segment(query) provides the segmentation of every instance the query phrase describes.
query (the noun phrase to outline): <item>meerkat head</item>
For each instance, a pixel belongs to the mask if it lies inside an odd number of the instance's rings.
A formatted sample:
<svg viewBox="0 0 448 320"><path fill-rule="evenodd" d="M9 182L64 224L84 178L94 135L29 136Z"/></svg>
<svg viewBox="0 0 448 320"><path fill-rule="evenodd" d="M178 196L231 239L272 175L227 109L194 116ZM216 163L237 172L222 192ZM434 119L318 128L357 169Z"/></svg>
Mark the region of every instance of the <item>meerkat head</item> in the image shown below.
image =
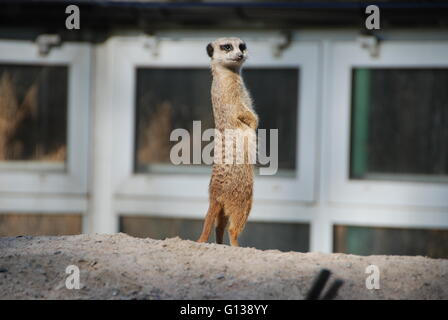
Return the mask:
<svg viewBox="0 0 448 320"><path fill-rule="evenodd" d="M245 42L238 38L231 37L233 38L220 38L212 42L207 45L207 52L209 56L212 60L212 64L219 64L232 69L237 69L241 67L241 66L248 57L247 48Z"/></svg>

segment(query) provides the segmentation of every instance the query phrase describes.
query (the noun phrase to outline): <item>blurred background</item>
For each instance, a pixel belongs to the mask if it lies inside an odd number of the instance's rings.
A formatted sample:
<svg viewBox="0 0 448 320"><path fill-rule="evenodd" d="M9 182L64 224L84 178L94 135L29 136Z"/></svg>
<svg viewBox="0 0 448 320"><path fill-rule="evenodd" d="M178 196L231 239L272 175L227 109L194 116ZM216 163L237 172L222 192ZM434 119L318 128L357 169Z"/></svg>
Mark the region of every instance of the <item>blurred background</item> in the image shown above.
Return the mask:
<svg viewBox="0 0 448 320"><path fill-rule="evenodd" d="M444 2L380 1L380 30L367 30L365 26L367 1L311 1L267 2L263 1L116 1L55 1L1 1L0 6L0 236L35 235L65 235L94 232L105 233L124 232L133 236L161 239L177 236L197 240L208 205L207 195L210 167L205 165L172 165L168 156L174 143L169 138L172 130L183 127L193 134L193 121L201 121L202 131L213 126L210 97L211 74L205 48L210 41L222 36L239 36L247 42L250 56L243 74L260 118L260 128L278 129L278 173L274 176L256 176L253 212L240 241L240 245L266 249L332 252L359 254L423 255L438 258L448 258L448 7ZM80 29L66 29L66 6L76 4L80 10Z"/></svg>

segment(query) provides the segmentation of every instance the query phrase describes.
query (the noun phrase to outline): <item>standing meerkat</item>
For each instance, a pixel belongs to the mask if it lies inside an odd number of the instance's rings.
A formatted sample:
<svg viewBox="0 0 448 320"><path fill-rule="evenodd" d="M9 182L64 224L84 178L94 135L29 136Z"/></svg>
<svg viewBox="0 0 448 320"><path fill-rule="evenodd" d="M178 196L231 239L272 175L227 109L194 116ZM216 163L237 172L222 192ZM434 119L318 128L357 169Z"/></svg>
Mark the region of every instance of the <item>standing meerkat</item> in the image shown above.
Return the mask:
<svg viewBox="0 0 448 320"><path fill-rule="evenodd" d="M258 118L252 107L252 101L241 76L241 66L247 58L247 50L246 45L240 38L220 38L207 45L207 52L211 60L211 69L213 78L211 92L215 129L223 136L226 129L238 129L251 132L255 138L255 131L258 125ZM214 223L216 223L216 242L222 245L225 228L230 220L228 231L231 245L238 246L238 237L245 225L252 206L253 190L253 166L245 157L242 164L235 163L231 164L217 163L216 136L215 139L215 156L209 188L209 208L204 223L203 230L198 242L207 242Z"/></svg>

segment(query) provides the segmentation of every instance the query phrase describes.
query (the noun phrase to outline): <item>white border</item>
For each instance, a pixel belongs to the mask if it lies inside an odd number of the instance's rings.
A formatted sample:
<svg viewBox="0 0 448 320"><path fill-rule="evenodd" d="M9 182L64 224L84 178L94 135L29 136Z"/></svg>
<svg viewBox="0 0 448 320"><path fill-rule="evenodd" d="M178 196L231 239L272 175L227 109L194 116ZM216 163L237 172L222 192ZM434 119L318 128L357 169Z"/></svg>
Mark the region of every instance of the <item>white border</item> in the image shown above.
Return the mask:
<svg viewBox="0 0 448 320"><path fill-rule="evenodd" d="M113 66L112 111L114 118L114 166L113 171L117 194L122 197L143 196L197 199L206 204L209 179L209 175L183 175L133 174L135 97L135 67L194 67L209 68L209 60L204 49L208 42L200 39L177 40L162 40L158 46L158 55L154 56L145 46L145 37L134 38L116 38L110 47L113 55ZM292 44L278 60L272 57L272 45L264 41L246 40L250 56L246 67L300 67L299 91L298 134L298 173L295 178L256 177L254 199L261 200L292 201L310 202L314 201L316 136L317 92L317 69L319 53L318 43L309 41ZM204 212L197 212L197 217L202 217ZM148 207L148 212L153 211Z"/></svg>
<svg viewBox="0 0 448 320"><path fill-rule="evenodd" d="M331 79L330 98L331 138L330 185L331 189L330 196L331 201L341 203L351 203L371 205L442 207L448 207L448 185L441 183L429 183L359 180L349 180L350 115L351 77L352 67L377 67L388 68L413 67L417 68L432 67L441 67L448 68L448 42L444 41L413 42L407 41L384 42L380 44L380 58L372 58L367 50L361 48L360 44L354 41L333 42L331 63L333 70Z"/></svg>
<svg viewBox="0 0 448 320"><path fill-rule="evenodd" d="M39 171L34 172L26 171L0 171L0 193L29 193L40 194L44 193L59 194L87 194L87 175L89 118L90 60L90 46L86 44L64 44L60 47L53 48L47 56L43 57L39 56L37 45L27 41L20 41L0 40L0 64L47 65L63 65L68 67L68 113L67 155L66 172Z"/></svg>

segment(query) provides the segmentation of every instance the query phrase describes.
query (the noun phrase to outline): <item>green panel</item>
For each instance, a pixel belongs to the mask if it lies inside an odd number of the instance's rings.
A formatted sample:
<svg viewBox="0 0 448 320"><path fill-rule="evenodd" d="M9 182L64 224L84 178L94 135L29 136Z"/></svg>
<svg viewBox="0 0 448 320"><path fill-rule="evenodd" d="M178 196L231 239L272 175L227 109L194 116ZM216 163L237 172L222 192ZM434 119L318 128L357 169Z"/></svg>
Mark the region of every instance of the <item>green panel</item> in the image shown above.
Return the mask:
<svg viewBox="0 0 448 320"><path fill-rule="evenodd" d="M367 170L367 154L369 110L370 98L370 69L355 69L353 77L353 81L352 118L353 116L352 128L351 177L358 178L363 177Z"/></svg>
<svg viewBox="0 0 448 320"><path fill-rule="evenodd" d="M361 255L407 255L414 256L418 255L446 259L448 258L448 230L436 229L414 229L379 227L355 226L350 226L336 225L334 228L334 252Z"/></svg>
<svg viewBox="0 0 448 320"><path fill-rule="evenodd" d="M347 229L347 237L346 242L347 253L360 255L364 255L368 252L371 252L372 248L373 230L369 228L352 227L350 225Z"/></svg>

